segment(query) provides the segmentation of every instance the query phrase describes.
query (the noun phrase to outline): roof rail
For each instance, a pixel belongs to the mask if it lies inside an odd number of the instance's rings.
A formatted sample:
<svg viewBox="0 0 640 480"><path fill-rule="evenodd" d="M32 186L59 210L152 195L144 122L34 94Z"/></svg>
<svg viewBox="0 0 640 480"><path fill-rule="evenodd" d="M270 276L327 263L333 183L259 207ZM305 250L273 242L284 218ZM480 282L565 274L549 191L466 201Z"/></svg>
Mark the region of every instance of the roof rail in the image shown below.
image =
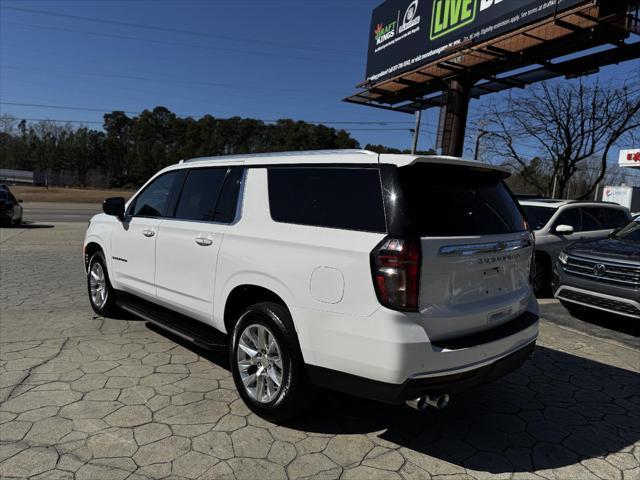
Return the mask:
<svg viewBox="0 0 640 480"><path fill-rule="evenodd" d="M327 155L336 154L354 154L379 155L376 153L368 150L358 149L336 149L332 150L321 150L301 151L279 152L254 153L248 154L240 154L216 156L202 157L195 158L184 160L184 163L188 163L202 161L239 159L250 158L264 158L273 157L296 156Z"/></svg>
<svg viewBox="0 0 640 480"><path fill-rule="evenodd" d="M621 206L619 203L613 202L595 200L589 201L591 200L571 200L566 203L568 204L581 204L594 203L599 204L614 205Z"/></svg>

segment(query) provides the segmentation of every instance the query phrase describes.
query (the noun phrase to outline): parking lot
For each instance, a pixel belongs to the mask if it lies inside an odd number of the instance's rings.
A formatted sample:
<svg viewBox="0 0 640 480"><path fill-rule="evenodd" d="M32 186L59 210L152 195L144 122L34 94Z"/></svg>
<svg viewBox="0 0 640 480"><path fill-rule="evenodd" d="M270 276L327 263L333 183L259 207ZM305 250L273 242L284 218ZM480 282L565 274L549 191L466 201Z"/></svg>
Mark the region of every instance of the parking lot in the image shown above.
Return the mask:
<svg viewBox="0 0 640 480"><path fill-rule="evenodd" d="M0 478L220 478L471 479L494 478L533 479L640 479L640 344L635 327L601 317L589 322L573 319L554 300L543 300L541 334L535 357L524 368L498 382L453 398L449 409L419 412L320 391L312 413L286 426L271 424L250 413L237 395L226 363L226 352L204 352L131 318L107 319L94 316L87 299L81 252L85 223L54 220L0 231Z"/></svg>

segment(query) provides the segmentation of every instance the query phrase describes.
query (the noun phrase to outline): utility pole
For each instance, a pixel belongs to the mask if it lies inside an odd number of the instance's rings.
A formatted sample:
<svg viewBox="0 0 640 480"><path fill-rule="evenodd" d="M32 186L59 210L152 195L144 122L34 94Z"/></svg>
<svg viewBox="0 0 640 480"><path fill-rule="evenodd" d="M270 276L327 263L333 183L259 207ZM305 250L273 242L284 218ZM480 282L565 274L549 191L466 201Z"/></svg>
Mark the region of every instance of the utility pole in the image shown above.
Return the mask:
<svg viewBox="0 0 640 480"><path fill-rule="evenodd" d="M413 133L414 133L412 146L411 153L413 155L415 155L417 151L418 139L420 131L421 119L421 115L422 111L418 109L415 113L415 127Z"/></svg>
<svg viewBox="0 0 640 480"><path fill-rule="evenodd" d="M480 159L480 151L481 141L483 137L487 136L491 132L485 131L487 130L480 129L478 134L477 136L475 148L474 160L479 161Z"/></svg>
<svg viewBox="0 0 640 480"><path fill-rule="evenodd" d="M456 79L448 82L445 92L445 101L442 107L439 131L441 142L442 154L447 156L462 157L464 149L464 140L470 100L471 89L473 82L469 79Z"/></svg>
<svg viewBox="0 0 640 480"><path fill-rule="evenodd" d="M489 123L487 119L483 118L477 122L477 130L475 147L474 154L474 160L479 161L481 156L481 143L483 138L492 134L493 133L485 129Z"/></svg>

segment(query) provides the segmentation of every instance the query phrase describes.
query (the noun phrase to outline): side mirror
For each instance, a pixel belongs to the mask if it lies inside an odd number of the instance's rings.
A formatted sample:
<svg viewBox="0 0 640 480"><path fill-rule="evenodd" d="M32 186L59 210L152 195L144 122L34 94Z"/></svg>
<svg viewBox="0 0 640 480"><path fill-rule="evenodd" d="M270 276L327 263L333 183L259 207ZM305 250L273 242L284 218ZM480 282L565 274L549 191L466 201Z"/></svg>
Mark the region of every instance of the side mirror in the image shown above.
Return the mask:
<svg viewBox="0 0 640 480"><path fill-rule="evenodd" d="M121 221L124 217L125 209L125 199L122 197L113 197L106 199L103 203L103 210L105 214L118 217Z"/></svg>
<svg viewBox="0 0 640 480"><path fill-rule="evenodd" d="M559 235L566 236L573 235L575 231L573 226L567 225L558 225L555 229L555 233Z"/></svg>

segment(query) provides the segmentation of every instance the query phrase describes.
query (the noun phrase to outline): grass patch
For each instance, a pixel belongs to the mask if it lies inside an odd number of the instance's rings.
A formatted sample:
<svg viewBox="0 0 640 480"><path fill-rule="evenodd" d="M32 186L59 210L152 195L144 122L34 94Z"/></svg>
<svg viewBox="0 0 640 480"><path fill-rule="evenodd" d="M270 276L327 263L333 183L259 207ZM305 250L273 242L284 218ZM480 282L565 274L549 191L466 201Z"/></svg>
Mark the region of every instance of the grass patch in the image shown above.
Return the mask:
<svg viewBox="0 0 640 480"><path fill-rule="evenodd" d="M75 188L49 188L29 186L9 186L15 197L26 202L49 202L72 203L102 203L106 198L122 196L127 200L133 195L134 191L122 190L79 189Z"/></svg>

